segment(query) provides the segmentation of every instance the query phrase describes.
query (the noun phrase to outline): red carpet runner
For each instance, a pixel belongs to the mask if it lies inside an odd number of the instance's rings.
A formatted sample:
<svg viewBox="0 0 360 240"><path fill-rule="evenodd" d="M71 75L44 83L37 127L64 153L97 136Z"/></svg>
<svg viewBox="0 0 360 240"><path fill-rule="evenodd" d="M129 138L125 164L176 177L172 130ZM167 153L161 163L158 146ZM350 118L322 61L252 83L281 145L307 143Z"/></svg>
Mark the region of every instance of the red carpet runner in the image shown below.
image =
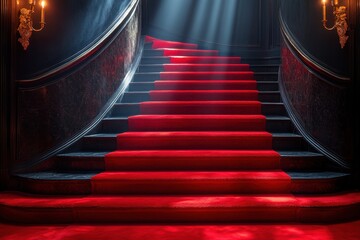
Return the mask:
<svg viewBox="0 0 360 240"><path fill-rule="evenodd" d="M128 117L128 131L117 135L117 150L105 155L105 171L95 175L87 183L92 194L84 196L79 195L65 196L58 195L50 196L9 192L0 193L0 217L9 222L39 224L55 224L37 226L0 224L0 239L148 239L164 240L169 239L250 239L319 239L323 240L338 239L360 239L359 221L334 225L310 225L292 224L293 222L322 223L354 219L360 215L360 194L356 192L343 192L331 194L307 195L292 195L292 178L281 169L280 154L272 149L273 137L266 129L266 118L263 114L256 82L248 64L242 64L239 57L219 57L217 51L197 50L196 44L164 41L147 37L153 48L163 52L171 62L163 65L163 70L154 83L154 90L149 91L149 101L139 103L140 114ZM242 223L242 225L218 225L214 223ZM150 223L154 225L119 225L119 223L141 224ZM83 223L88 225L56 225L56 224Z"/></svg>
<svg viewBox="0 0 360 240"><path fill-rule="evenodd" d="M153 42L153 48L161 49L164 56L169 56L171 64L164 64L164 70L155 81L155 90L150 91L150 101L140 103L140 115L128 117L129 131L117 136L118 150L105 156L105 171L92 178L93 193L105 194L214 194L255 193L291 193L290 177L279 169L280 155L272 150L272 135L265 130L265 118L261 113L261 104L258 99L258 93L253 73L247 64L241 64L239 57L219 57L217 51L209 50L199 50L193 45L174 43L148 38L147 40ZM142 170L134 172L123 172L124 169ZM189 49L177 49L168 47L192 47ZM148 167L158 171L146 171Z"/></svg>

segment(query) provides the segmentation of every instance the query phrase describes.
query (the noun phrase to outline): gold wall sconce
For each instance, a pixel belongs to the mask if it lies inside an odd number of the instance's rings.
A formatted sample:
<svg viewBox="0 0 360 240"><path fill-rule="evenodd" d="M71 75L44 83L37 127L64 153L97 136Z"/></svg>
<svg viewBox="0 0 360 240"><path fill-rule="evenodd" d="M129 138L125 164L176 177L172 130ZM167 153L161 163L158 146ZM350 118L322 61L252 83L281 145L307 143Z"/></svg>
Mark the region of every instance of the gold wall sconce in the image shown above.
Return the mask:
<svg viewBox="0 0 360 240"><path fill-rule="evenodd" d="M32 16L35 12L36 2L36 0L28 0L29 5L29 9L25 8L21 8L20 10L19 21L19 25L17 30L20 34L20 38L18 38L18 40L26 51L29 45L29 40L31 36L33 31L38 32L42 30L45 26L45 15L44 10L46 3L44 0L38 2L41 8L40 21L40 28L37 29L33 27L33 21Z"/></svg>
<svg viewBox="0 0 360 240"><path fill-rule="evenodd" d="M331 27L327 27L327 25L326 0L322 0L323 8L323 20L322 18L323 25L326 30L331 30L336 29L337 33L339 37L339 41L341 48L345 48L344 47L348 39L348 37L346 34L348 29L348 25L346 19L347 19L346 8L345 6L340 6L338 0L331 0L331 5L333 8L334 21L334 25Z"/></svg>

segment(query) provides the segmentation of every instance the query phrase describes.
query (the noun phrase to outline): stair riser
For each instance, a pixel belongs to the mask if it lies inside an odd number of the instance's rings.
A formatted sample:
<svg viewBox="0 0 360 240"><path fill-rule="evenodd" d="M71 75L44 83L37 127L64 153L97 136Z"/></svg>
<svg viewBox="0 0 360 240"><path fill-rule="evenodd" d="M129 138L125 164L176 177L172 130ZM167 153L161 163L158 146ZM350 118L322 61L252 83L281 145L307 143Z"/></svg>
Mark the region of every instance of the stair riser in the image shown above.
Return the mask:
<svg viewBox="0 0 360 240"><path fill-rule="evenodd" d="M85 151L113 151L117 149L117 142L116 137L109 137L105 138L95 137L85 137L82 142L82 149ZM304 140L300 137L273 137L272 142L272 148L277 151L285 151L289 150L294 151L307 150L307 146ZM214 150L219 146L215 143ZM238 149L239 146L235 146L235 149ZM224 149L231 149L229 146ZM101 142L101 144L98 143Z"/></svg>
<svg viewBox="0 0 360 240"><path fill-rule="evenodd" d="M170 57L166 57L157 56L153 57L143 57L140 62L140 64L157 64L174 63L172 64L179 63L185 63L206 64L237 64L241 63L240 59L238 58L231 58L225 59L227 58L217 59L210 59L212 58L204 59L196 59L192 60L179 58L175 58L171 59Z"/></svg>
<svg viewBox="0 0 360 240"><path fill-rule="evenodd" d="M265 66L250 66L250 68L244 67L230 67L232 66L224 67L212 67L214 68L206 67L191 67L187 68L183 67L182 68L178 67L173 67L171 70L173 71L226 71L248 71L250 70L255 72L256 75L256 73L267 72L273 72L277 73L279 68L276 64L276 66L269 66L263 65ZM137 70L138 73L157 72L161 72L165 71L165 69L163 65L150 64L146 64L144 65L140 65L138 69ZM170 71L170 70L169 68L168 71Z"/></svg>
<svg viewBox="0 0 360 240"><path fill-rule="evenodd" d="M106 133L119 133L124 132L128 130L128 121L125 117L125 119L106 119L102 120L101 125L101 132Z"/></svg>
<svg viewBox="0 0 360 240"><path fill-rule="evenodd" d="M182 73L171 75L166 72L161 73L137 73L134 78L132 82L152 82L163 79L166 80L223 80L248 80L255 79L258 81L278 81L278 73L264 73L244 74L230 74L232 73L223 74L181 74Z"/></svg>
<svg viewBox="0 0 360 240"><path fill-rule="evenodd" d="M129 131L265 131L266 119L257 119L253 118L243 119L227 119L221 118L221 119L205 117L206 118L177 119L165 118L162 119L156 118L151 119L147 118L129 118Z"/></svg>
<svg viewBox="0 0 360 240"><path fill-rule="evenodd" d="M293 132L294 128L290 120L266 120L266 131L273 133L280 132ZM113 119L115 120L107 120L102 122L102 131L105 133L121 133L129 130L127 123L127 121L121 120ZM143 131L176 131L174 130L183 131L190 129L185 127L187 126L182 127L171 125L173 126L161 126L158 121L155 126L148 123L143 127L141 129ZM220 127L217 124L216 127L207 127L201 126L205 131L209 131L213 130L224 131L226 130L235 131L243 129L244 130L241 126L231 127L228 126ZM253 128L246 128L246 130L262 130L258 126ZM195 129L196 125L191 124L191 128ZM140 129L138 128L136 129L131 129L134 131L139 131Z"/></svg>
<svg viewBox="0 0 360 240"><path fill-rule="evenodd" d="M138 195L169 194L183 195L194 194L198 195L223 194L227 194L231 195L236 194L282 194L286 193L301 194L320 194L337 192L345 187L348 180L345 176L341 178L319 179L291 179L287 180L281 179L235 180L225 179L227 180L190 180L192 179L182 181L169 179L163 180L117 180L113 179L105 181L87 179L57 180L47 180L19 179L19 190L25 192L34 194L55 195L82 195L86 194L117 195Z"/></svg>
<svg viewBox="0 0 360 240"><path fill-rule="evenodd" d="M124 94L124 96L121 101L123 103L136 103L153 100L159 101L159 98L155 99L150 99L150 97L149 92L128 92ZM258 96L259 101L264 102L280 102L281 98L279 92L269 92L271 93L265 92L260 92L259 91ZM238 100L242 98L242 97L230 99L225 97L216 97L217 100ZM180 98L180 97L181 96L177 97L174 96L170 99L177 100L185 100ZM187 100L195 100L200 98L194 95L193 94L194 98L190 98ZM206 99L215 99L210 96Z"/></svg>
<svg viewBox="0 0 360 240"><path fill-rule="evenodd" d="M201 86L199 86L194 89L193 85L188 83L187 85L182 84L181 87L177 84L175 84L172 86L165 87L157 90L219 90L219 86L213 86L208 84L204 84ZM129 91L147 91L154 90L156 85L152 82L138 82L136 83L130 83L129 86ZM257 88L252 88L253 90L257 89L260 91L277 91L279 90L277 82L273 82L269 81L269 82L256 82ZM233 86L229 86L228 90L241 90L245 88L237 88ZM223 85L221 89L226 90Z"/></svg>
<svg viewBox="0 0 360 240"><path fill-rule="evenodd" d="M144 49L143 52L143 57L165 56L218 56L218 51L210 50L194 50L182 49L172 50L170 49L164 50Z"/></svg>
<svg viewBox="0 0 360 240"><path fill-rule="evenodd" d="M150 102L140 103L140 113L143 114L200 114L225 114L229 115L238 114L261 114L261 105L257 102L248 103L242 104L244 103L233 104L219 103L207 104L200 101L196 102L191 102L188 104L178 104L170 102L156 102L152 103Z"/></svg>
<svg viewBox="0 0 360 240"><path fill-rule="evenodd" d="M262 149L264 150L272 148L272 138L264 136L216 136L206 134L203 136L194 136L196 135L188 136L154 136L148 137L144 136L142 137L119 135L117 138L117 148L125 150L148 150L171 149L184 149L182 150L191 149L228 149L239 150Z"/></svg>
<svg viewBox="0 0 360 240"><path fill-rule="evenodd" d="M184 112L189 114L191 113L190 110L187 112L182 107L179 111L175 112L175 109L164 108L160 108L156 113L155 111L149 112L141 112L139 104L118 104L114 106L114 107L111 113L111 117L126 117L134 115L145 114L183 114ZM262 104L260 112L254 112L254 109L249 110L247 113L238 111L239 112L231 111L224 111L227 109L219 109L218 113L222 113L231 115L234 114L259 114L259 113L266 115L277 115L286 116L286 110L282 104L274 104L268 103L270 104ZM215 110L210 108L207 112L202 107L201 114L214 114ZM192 112L196 110L191 110ZM167 105L170 106L172 105Z"/></svg>
<svg viewBox="0 0 360 240"><path fill-rule="evenodd" d="M235 180L227 179L222 181L220 180L173 180L169 179L167 180L131 181L117 181L115 180L111 181L92 180L92 190L94 194L255 194L262 193L266 194L271 193L275 194L278 193L290 193L291 185L291 181L289 180L276 179L268 180Z"/></svg>
<svg viewBox="0 0 360 240"><path fill-rule="evenodd" d="M281 156L280 162L273 158L258 158L254 162L250 156L245 159L241 158L209 157L204 158L198 157L187 158L171 157L155 157L153 158L140 158L122 157L121 159L111 158L105 168L105 157L57 157L56 164L57 168L61 171L104 171L105 169L115 171L171 171L169 170L178 171L186 170L193 171L205 171L218 170L222 171L227 170L262 170L279 169L296 171L309 170L320 170L326 163L324 157L291 157Z"/></svg>

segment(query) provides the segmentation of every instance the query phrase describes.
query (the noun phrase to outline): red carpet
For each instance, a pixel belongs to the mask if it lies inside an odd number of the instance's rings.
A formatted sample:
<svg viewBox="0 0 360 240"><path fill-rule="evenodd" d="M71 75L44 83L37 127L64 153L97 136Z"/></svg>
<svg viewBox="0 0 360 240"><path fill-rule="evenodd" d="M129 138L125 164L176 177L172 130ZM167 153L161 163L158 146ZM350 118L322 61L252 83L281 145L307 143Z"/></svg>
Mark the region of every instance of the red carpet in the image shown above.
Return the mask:
<svg viewBox="0 0 360 240"><path fill-rule="evenodd" d="M239 72L216 72L213 71L209 72L161 72L160 75L160 79L163 80L207 80L211 79L218 80L250 80L254 78L254 73L252 72L245 72L247 71Z"/></svg>
<svg viewBox="0 0 360 240"><path fill-rule="evenodd" d="M190 100L197 101L204 101L227 100L258 100L258 90L154 90L150 92L150 101L169 101L173 100L182 101L192 101Z"/></svg>
<svg viewBox="0 0 360 240"><path fill-rule="evenodd" d="M360 239L360 221L326 225L279 224L275 225L264 224L230 225L122 225L124 226L111 224L105 225L53 225L31 226L0 224L0 239L5 240L38 240L82 240L86 239L97 240L142 240L146 239L159 240L186 240L190 239L203 240L356 240Z"/></svg>
<svg viewBox="0 0 360 240"><path fill-rule="evenodd" d="M250 67L249 64L164 64L163 67L164 67L164 71L174 72L181 71L230 71L250 71Z"/></svg>
<svg viewBox="0 0 360 240"><path fill-rule="evenodd" d="M0 193L0 220L26 224L48 224L39 226L0 224L0 238L9 240L22 239L159 239L201 239L205 240L222 239L271 239L275 240L300 239L332 240L337 239L360 239L360 221L332 225L327 223L357 219L360 214L360 192L337 192L329 194L310 194L306 195L292 194L299 183L281 169L281 155L273 149L273 135L267 131L267 119L262 113L262 104L258 98L257 82L248 64L240 64L240 57L217 56L219 52L210 50L198 50L196 44L160 40L147 36L146 41L152 44L152 48L161 51L170 62L164 65L164 69L154 83L154 90L149 91L149 101L138 103L140 114L128 117L128 131L116 135L116 149L104 156L105 171L93 174L80 184L88 184L90 195L35 195L16 192ZM55 224L83 223L88 225L48 225ZM321 223L324 225L303 225L294 223ZM321 187L327 187L325 182Z"/></svg>
<svg viewBox="0 0 360 240"><path fill-rule="evenodd" d="M241 58L239 57L233 57L213 56L185 56L187 57L181 56L170 56L170 63L174 63L199 64L213 63L220 64L236 64L240 63Z"/></svg>
<svg viewBox="0 0 360 240"><path fill-rule="evenodd" d="M262 115L139 115L129 117L128 123L129 127L129 131L265 131L266 118Z"/></svg>
<svg viewBox="0 0 360 240"><path fill-rule="evenodd" d="M225 90L257 90L257 84L255 80L237 80L239 81L233 80L188 80L184 81L174 80L170 81L163 80L154 82L155 90L220 90L218 89Z"/></svg>

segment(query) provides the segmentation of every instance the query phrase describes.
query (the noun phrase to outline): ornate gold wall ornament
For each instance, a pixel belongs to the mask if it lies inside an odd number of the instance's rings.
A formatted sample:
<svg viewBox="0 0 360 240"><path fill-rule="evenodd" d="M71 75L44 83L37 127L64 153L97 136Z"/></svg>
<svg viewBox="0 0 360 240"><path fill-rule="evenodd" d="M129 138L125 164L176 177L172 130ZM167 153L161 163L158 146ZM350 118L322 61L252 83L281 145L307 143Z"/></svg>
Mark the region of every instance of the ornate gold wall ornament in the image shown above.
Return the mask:
<svg viewBox="0 0 360 240"><path fill-rule="evenodd" d="M36 32L40 31L44 28L45 24L45 13L44 15L45 0L41 1L41 13L40 28L36 30L33 26L32 15L34 12L36 1L34 0L29 0L30 8L31 9L21 8L20 10L19 21L19 25L17 29L20 35L20 39L19 37L18 40L26 51L30 43L29 40L31 36L33 31L37 31Z"/></svg>
<svg viewBox="0 0 360 240"><path fill-rule="evenodd" d="M331 27L327 27L326 22L327 24L326 13L326 0L322 0L323 6L323 20L322 20L324 28L327 30L332 30L336 28L337 33L339 37L339 41L341 48L345 48L344 47L348 39L348 37L346 34L348 29L348 25L346 19L347 19L346 8L345 6L339 6L338 0L332 1L331 0L331 4L333 7L333 13L335 18L335 22L333 26Z"/></svg>
<svg viewBox="0 0 360 240"><path fill-rule="evenodd" d="M32 33L32 26L31 13L32 11L28 9L24 8L22 8L21 10L20 8L19 25L17 31L18 31L20 35L20 39L19 37L18 40L22 45L25 51L29 45L29 38L31 37Z"/></svg>

